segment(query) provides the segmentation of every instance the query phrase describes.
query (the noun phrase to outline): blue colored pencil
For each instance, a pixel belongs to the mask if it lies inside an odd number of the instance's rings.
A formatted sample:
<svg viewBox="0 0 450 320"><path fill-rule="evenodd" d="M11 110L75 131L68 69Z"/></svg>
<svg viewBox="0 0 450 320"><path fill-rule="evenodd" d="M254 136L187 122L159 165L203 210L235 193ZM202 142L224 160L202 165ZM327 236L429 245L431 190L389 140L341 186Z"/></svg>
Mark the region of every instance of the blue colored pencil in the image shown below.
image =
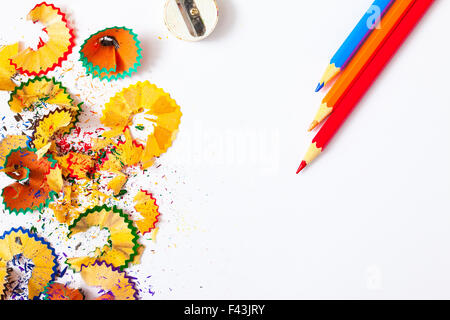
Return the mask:
<svg viewBox="0 0 450 320"><path fill-rule="evenodd" d="M316 89L316 92L320 91L323 87L343 70L348 63L349 63L360 47L378 24L382 17L390 7L395 0L375 0L374 2L359 22L333 57Z"/></svg>

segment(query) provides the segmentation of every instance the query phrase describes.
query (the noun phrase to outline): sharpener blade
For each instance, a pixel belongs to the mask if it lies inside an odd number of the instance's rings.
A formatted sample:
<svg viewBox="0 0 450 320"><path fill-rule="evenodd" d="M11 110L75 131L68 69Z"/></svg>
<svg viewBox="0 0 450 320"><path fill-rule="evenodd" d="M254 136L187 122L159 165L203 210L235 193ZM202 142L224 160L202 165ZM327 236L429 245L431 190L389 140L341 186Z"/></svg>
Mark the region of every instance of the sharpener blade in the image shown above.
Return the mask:
<svg viewBox="0 0 450 320"><path fill-rule="evenodd" d="M197 41L206 38L214 29L218 21L218 9L216 0L167 0L165 10L165 23L170 32L180 39L190 41Z"/></svg>
<svg viewBox="0 0 450 320"><path fill-rule="evenodd" d="M206 28L202 19L199 11L194 1L195 0L176 0L178 6L185 22L191 35L195 37L200 37L204 35L206 31Z"/></svg>

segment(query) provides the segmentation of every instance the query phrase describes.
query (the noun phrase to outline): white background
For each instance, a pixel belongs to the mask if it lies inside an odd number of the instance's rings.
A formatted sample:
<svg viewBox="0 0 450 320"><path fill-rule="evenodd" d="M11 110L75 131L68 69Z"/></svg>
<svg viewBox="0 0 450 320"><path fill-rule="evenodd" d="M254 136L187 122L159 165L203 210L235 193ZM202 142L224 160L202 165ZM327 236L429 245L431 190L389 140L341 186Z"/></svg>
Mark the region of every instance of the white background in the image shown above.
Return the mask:
<svg viewBox="0 0 450 320"><path fill-rule="evenodd" d="M449 0L437 1L319 159L298 176L295 172L312 138L306 131L323 97L314 90L330 58L372 2L368 0L273 1L265 0L220 0L220 22L211 37L199 43L183 42L170 35L163 22L164 0L53 1L69 13L76 26L78 46L90 34L113 24L133 28L143 43L144 63L137 76L125 81L123 85L147 78L171 93L181 106L184 114L176 143L160 160L164 170L155 174L159 178L166 173L166 191L160 197L167 214L161 224L154 255L146 251L142 266L151 274L157 294L146 298L172 299L223 298L227 299L380 298L450 298L450 103L448 97L449 54L448 27ZM36 2L21 0L4 3L0 21L0 33L5 40L15 21L26 14ZM178 218L172 221L168 212L176 212ZM21 218L10 217L17 226ZM2 111L9 107L2 102Z"/></svg>

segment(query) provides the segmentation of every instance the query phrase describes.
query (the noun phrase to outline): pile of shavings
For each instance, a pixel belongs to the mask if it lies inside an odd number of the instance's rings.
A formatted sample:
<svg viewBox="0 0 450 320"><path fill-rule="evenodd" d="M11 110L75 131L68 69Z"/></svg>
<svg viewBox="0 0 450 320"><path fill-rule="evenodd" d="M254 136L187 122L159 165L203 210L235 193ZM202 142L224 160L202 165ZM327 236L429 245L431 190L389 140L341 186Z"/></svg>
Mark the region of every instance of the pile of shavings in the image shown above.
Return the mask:
<svg viewBox="0 0 450 320"><path fill-rule="evenodd" d="M41 299L56 300L135 300L139 298L135 277L129 276L127 269L138 264L145 249L145 235L156 234L160 215L158 201L150 191L140 188L136 190L134 181L152 169L156 160L172 146L177 134L182 114L180 108L170 95L148 81L140 82L116 92L98 113L86 108L92 101L72 92L84 91L83 86L71 88L65 86L62 81L65 76L75 78L77 83L89 84L95 96L102 81L120 80L136 71L142 57L138 37L132 30L124 27L107 28L89 37L82 46L80 52L83 74L77 73L74 67L62 67L75 46L73 30L63 12L52 4L42 3L35 6L26 19L44 25L45 39L40 38L37 47L24 47L17 43L0 47L0 91L10 92L7 107L10 114L2 115L2 122L7 117L14 118L16 126L0 127L0 171L12 181L1 190L1 200L5 210L13 220L15 215L39 215L39 222L51 218L60 226L53 231L66 246L66 250L57 252L49 241L37 234L37 226L13 228L0 236L0 297L7 300ZM67 281L65 277L70 272L80 276L88 288L97 290L96 295L88 294L76 282ZM90 239L101 239L102 245L92 245ZM89 122L91 126L88 131L82 126Z"/></svg>

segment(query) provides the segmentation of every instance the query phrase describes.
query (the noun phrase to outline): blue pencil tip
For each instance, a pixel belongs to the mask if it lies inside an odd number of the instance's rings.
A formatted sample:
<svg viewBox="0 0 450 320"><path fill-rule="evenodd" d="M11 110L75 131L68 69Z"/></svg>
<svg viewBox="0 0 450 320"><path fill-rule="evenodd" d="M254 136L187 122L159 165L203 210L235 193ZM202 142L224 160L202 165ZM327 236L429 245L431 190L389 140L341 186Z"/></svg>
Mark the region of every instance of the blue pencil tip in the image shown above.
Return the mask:
<svg viewBox="0 0 450 320"><path fill-rule="evenodd" d="M324 86L324 85L323 81L322 83L319 83L315 91L315 92L319 92Z"/></svg>

